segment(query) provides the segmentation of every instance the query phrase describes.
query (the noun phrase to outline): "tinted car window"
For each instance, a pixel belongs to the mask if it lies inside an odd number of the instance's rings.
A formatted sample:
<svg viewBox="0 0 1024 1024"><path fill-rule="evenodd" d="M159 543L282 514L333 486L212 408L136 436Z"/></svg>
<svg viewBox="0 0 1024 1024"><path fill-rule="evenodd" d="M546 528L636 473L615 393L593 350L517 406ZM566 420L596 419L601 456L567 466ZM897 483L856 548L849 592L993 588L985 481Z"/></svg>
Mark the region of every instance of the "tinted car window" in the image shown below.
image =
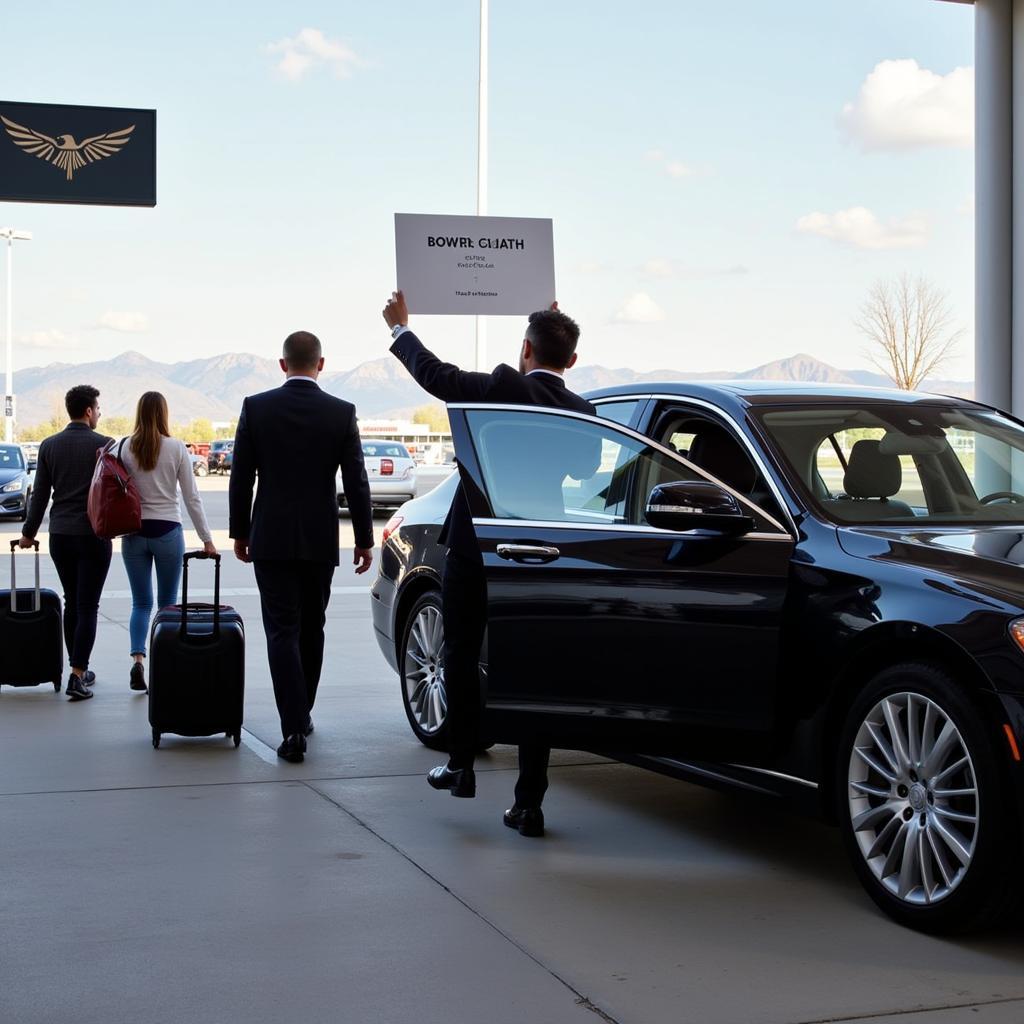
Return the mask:
<svg viewBox="0 0 1024 1024"><path fill-rule="evenodd" d="M13 446L0 446L0 469L11 470L24 468L24 462L20 448Z"/></svg>
<svg viewBox="0 0 1024 1024"><path fill-rule="evenodd" d="M674 481L707 479L697 469L645 442L607 426L552 413L493 410L469 410L467 418L483 474L485 488L496 518L583 524L647 526L644 512L650 491L656 484ZM779 530L766 521L759 521L758 529Z"/></svg>
<svg viewBox="0 0 1024 1024"><path fill-rule="evenodd" d="M879 524L891 522L968 523L1024 522L1024 428L995 411L965 407L875 402L858 406L764 411L761 420L792 469L825 514L836 521Z"/></svg>
<svg viewBox="0 0 1024 1024"><path fill-rule="evenodd" d="M635 412L642 400L635 399L626 401L615 401L603 402L595 406L597 415L601 417L623 425L629 425Z"/></svg>

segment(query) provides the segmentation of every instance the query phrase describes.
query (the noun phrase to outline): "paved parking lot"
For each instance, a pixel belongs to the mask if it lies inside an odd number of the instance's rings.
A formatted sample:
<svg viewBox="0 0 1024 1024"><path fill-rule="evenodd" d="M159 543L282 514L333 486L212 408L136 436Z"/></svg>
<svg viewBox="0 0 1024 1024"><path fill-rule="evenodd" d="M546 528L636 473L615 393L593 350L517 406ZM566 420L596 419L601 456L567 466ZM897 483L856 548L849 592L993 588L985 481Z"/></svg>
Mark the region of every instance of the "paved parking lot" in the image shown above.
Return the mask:
<svg viewBox="0 0 1024 1024"><path fill-rule="evenodd" d="M292 767L272 756L279 735L251 570L226 559L225 582L248 628L246 734L238 751L225 741L166 738L159 751L150 747L145 698L128 691L128 585L118 556L112 565L93 666L99 675L94 701L73 705L47 688L0 691L0 1022L271 1022L561 1022L607 1020L630 1024L805 1024L828 1021L1007 1024L1024 1020L1024 937L1019 929L963 940L935 940L898 928L879 915L851 876L834 830L791 814L779 804L717 794L583 754L559 754L546 807L550 832L544 840L526 840L500 825L514 778L514 751L497 747L484 759L475 802L429 791L422 775L438 758L412 740L399 702L398 685L370 634L366 579L353 577L345 551L329 615L326 670L306 762ZM218 544L227 551L225 482L202 482ZM19 532L14 523L0 526L3 541ZM343 519L343 547L351 549L351 533Z"/></svg>

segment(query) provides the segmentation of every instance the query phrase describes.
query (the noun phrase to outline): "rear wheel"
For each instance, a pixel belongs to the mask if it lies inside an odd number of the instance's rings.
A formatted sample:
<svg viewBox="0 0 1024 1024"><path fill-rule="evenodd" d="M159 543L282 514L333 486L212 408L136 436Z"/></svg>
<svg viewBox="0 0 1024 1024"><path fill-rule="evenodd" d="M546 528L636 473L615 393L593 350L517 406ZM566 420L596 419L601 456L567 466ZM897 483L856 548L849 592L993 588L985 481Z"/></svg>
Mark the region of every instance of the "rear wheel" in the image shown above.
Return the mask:
<svg viewBox="0 0 1024 1024"><path fill-rule="evenodd" d="M862 884L879 907L900 923L928 932L955 932L989 923L1010 909L1017 892L1013 862L1017 844L1017 823L1012 801L999 774L995 751L1002 749L983 717L955 681L935 666L909 662L883 671L866 687L849 711L839 749L837 804L845 843Z"/></svg>
<svg viewBox="0 0 1024 1024"><path fill-rule="evenodd" d="M447 750L447 698L444 680L444 632L441 609L441 594L433 590L420 596L413 605L404 627L398 653L403 705L412 730L420 741L429 748L440 750Z"/></svg>

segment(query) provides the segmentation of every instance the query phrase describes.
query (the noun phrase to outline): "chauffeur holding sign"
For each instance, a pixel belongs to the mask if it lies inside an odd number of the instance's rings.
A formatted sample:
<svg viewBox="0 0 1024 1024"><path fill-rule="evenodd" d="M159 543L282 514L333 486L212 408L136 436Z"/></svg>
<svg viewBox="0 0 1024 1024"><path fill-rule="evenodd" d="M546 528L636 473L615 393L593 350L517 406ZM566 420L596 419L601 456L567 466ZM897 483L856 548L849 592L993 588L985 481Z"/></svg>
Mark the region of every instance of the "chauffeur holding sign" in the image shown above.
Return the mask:
<svg viewBox="0 0 1024 1024"><path fill-rule="evenodd" d="M460 484L438 540L448 548L442 583L442 613L445 637L445 678L451 755L447 764L433 768L426 778L434 789L447 789L456 797L475 797L474 757L480 745L481 694L478 663L486 626L487 600L484 567L467 499ZM518 371L503 363L489 373L467 372L432 355L408 327L408 311L402 291L393 293L382 313L395 339L390 350L401 360L420 387L442 401L508 404L562 408L593 415L595 407L566 388L563 372L575 364L579 328L573 320L558 310L556 302L550 309L530 314L520 354ZM543 836L544 822L541 804L548 785L547 774L550 747L524 743L519 750L520 775L515 787L515 805L504 813L504 824L526 836Z"/></svg>

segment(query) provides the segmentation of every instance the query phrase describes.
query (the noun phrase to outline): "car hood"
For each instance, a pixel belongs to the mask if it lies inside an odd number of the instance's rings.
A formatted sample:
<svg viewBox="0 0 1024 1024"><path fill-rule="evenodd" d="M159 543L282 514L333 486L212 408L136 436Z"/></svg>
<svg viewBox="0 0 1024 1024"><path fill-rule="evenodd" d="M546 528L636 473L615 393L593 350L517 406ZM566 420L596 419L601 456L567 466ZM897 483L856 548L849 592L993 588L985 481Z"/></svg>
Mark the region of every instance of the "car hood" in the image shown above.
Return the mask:
<svg viewBox="0 0 1024 1024"><path fill-rule="evenodd" d="M857 528L840 530L840 543L849 553L869 557L878 557L955 577L962 582L972 582L984 589L996 590L1024 604L1024 529L1019 526L959 527L916 529L885 529Z"/></svg>
<svg viewBox="0 0 1024 1024"><path fill-rule="evenodd" d="M19 469L0 469L0 486L5 484L24 475L25 471L26 470L18 468Z"/></svg>

